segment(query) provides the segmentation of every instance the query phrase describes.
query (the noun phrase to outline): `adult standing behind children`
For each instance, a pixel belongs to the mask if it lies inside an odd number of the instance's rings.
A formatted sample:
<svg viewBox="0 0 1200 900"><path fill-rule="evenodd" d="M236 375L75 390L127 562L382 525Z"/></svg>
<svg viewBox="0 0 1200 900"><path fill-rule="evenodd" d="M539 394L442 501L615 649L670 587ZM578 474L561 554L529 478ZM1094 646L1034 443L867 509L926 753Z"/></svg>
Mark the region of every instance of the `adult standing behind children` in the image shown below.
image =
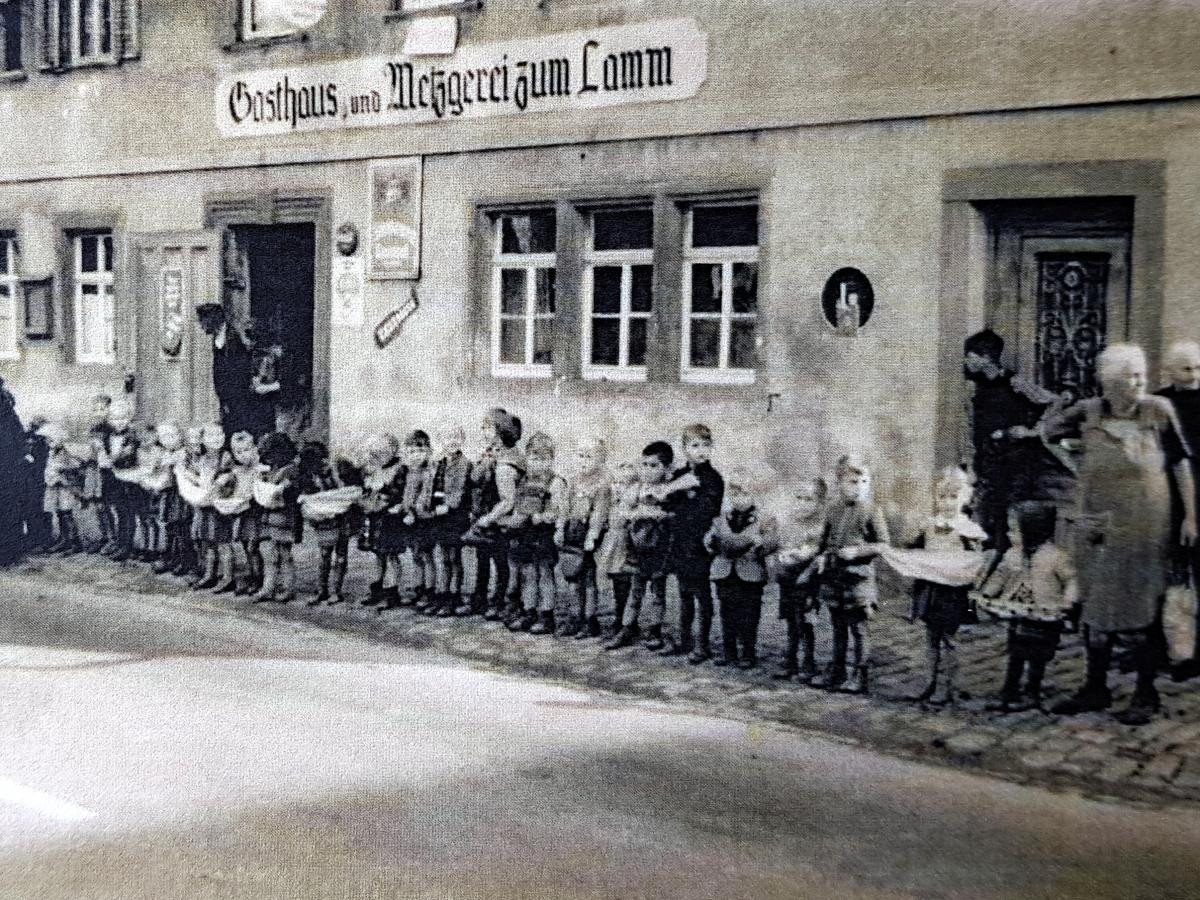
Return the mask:
<svg viewBox="0 0 1200 900"><path fill-rule="evenodd" d="M1120 634L1135 642L1137 661L1137 685L1129 707L1116 717L1125 724L1145 724L1160 705L1154 681L1162 647L1157 614L1168 583L1168 568L1174 547L1196 543L1196 499L1189 448L1183 437L1174 409L1165 398L1145 394L1148 365L1140 347L1115 343L1100 354L1097 368L1104 396L1085 400L1041 424L1042 433L1052 438L1079 435L1083 442L1075 532L1078 579L1087 647L1086 683L1069 699L1055 706L1055 713L1068 714L1106 709L1113 700L1106 680L1115 638ZM1176 534L1172 534L1168 469L1174 473L1185 512Z"/></svg>
<svg viewBox="0 0 1200 900"><path fill-rule="evenodd" d="M1184 440L1195 453L1200 446L1200 344L1194 341L1180 341L1169 347L1164 366L1171 384L1157 392L1158 396L1167 398L1173 405ZM1193 544L1189 552L1184 553L1193 578L1200 576L1200 544ZM1200 674L1200 659L1194 658L1176 668L1175 677L1181 679ZM1176 485L1172 498L1172 520L1176 529L1182 525L1184 508ZM1200 505L1200 485L1197 485L1197 501Z"/></svg>

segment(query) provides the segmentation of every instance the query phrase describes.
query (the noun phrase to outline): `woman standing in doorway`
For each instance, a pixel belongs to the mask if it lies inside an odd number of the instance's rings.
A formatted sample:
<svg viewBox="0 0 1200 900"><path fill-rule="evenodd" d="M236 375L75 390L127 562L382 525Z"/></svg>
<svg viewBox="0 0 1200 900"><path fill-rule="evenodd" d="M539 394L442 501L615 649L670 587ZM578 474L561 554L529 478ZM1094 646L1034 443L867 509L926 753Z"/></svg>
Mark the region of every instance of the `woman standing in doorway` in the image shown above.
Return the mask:
<svg viewBox="0 0 1200 900"><path fill-rule="evenodd" d="M1104 396L1084 400L1042 423L1041 432L1052 439L1076 435L1081 439L1083 456L1078 479L1075 533L1075 556L1087 649L1087 681L1075 694L1055 707L1056 713L1067 714L1106 709L1113 700L1106 680L1114 642L1119 634L1134 644L1137 660L1137 685L1129 707L1116 716L1124 724L1145 724L1160 706L1154 680L1161 653L1159 606L1166 591L1170 561L1180 545L1192 546L1196 539L1196 514L1191 455L1169 400L1146 394L1147 363L1140 347L1118 343L1107 348L1098 358L1098 372ZM1173 535L1168 466L1176 478L1186 507L1178 533Z"/></svg>

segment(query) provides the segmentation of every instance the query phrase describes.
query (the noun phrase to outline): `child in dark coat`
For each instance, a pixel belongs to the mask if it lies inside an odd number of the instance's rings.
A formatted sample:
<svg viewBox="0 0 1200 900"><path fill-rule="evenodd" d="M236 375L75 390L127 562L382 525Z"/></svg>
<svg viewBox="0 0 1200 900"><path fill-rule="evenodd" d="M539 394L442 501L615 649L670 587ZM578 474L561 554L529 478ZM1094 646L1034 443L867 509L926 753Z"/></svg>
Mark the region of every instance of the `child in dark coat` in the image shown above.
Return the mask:
<svg viewBox="0 0 1200 900"><path fill-rule="evenodd" d="M713 602L710 575L711 556L705 546L705 537L716 518L721 514L725 486L722 478L710 462L713 446L712 432L706 425L698 423L683 429L681 441L686 462L671 475L672 488L666 507L672 516L669 572L675 575L680 599L680 637L664 649L664 655L690 652L689 663L698 664L711 657L710 636L713 618ZM699 622L694 635L693 630L698 616Z"/></svg>

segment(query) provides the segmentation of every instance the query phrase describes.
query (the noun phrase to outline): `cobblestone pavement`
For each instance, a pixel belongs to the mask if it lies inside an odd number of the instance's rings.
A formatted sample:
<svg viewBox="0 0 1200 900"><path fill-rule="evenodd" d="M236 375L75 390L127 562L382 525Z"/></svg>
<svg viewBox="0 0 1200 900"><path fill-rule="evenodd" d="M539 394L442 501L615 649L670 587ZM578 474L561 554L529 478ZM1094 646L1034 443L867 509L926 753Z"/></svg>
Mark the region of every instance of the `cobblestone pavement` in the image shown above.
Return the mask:
<svg viewBox="0 0 1200 900"><path fill-rule="evenodd" d="M873 627L874 690L871 698L834 694L772 679L783 644L783 629L770 593L764 607L759 669L751 672L689 665L681 658L662 658L639 647L615 652L603 652L598 641L578 641L511 633L501 625L478 619L432 619L401 609L382 614L353 604L330 608L307 608L302 601L288 606L250 606L241 598L190 592L178 579L154 577L143 564L116 564L99 558L32 559L9 575L48 586L94 584L99 590L161 595L192 600L258 618L282 617L361 633L373 639L435 649L493 667L669 703L682 708L748 721L772 722L839 737L926 762L965 767L1016 780L1070 788L1088 794L1154 802L1200 801L1200 680L1178 684L1160 678L1164 712L1143 728L1123 726L1106 713L1067 718L1034 711L1006 714L985 711L984 705L998 690L1004 670L1004 628L991 623L974 626L960 632L960 700L954 708L928 709L904 699L923 687L923 629L904 620L908 597L893 586ZM1070 691L1082 680L1083 653L1077 636L1068 634L1046 677L1047 706ZM370 559L358 553L352 559L346 597L365 597ZM301 586L315 574L315 552L303 546L297 552ZM1116 709L1124 704L1132 689L1132 674L1115 675ZM676 597L668 600L668 622L676 621ZM818 631L818 656L822 658L827 636ZM719 643L719 620L713 639Z"/></svg>

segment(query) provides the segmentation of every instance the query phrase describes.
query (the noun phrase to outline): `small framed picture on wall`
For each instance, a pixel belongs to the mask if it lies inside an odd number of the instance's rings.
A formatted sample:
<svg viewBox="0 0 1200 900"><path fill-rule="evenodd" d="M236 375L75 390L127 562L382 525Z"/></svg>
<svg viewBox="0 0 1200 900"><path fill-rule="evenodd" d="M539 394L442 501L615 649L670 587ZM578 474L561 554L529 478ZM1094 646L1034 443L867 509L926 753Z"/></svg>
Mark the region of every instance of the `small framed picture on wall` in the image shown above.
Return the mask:
<svg viewBox="0 0 1200 900"><path fill-rule="evenodd" d="M367 258L369 279L417 279L420 269L421 227L422 162L421 156L372 163L370 167L371 215Z"/></svg>

